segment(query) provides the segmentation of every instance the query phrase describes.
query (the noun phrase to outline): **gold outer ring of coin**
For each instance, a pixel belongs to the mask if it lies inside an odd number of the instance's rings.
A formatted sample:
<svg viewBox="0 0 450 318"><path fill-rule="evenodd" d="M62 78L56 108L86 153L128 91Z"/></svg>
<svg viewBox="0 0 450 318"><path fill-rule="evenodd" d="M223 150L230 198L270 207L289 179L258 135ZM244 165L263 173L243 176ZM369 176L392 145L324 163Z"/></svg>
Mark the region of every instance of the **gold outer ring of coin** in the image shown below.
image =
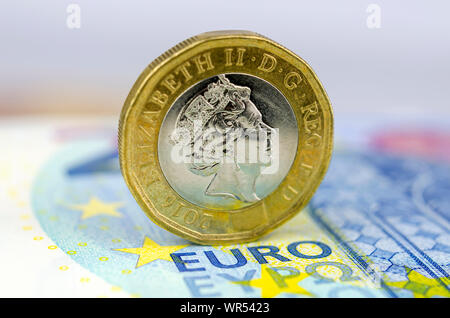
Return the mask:
<svg viewBox="0 0 450 318"><path fill-rule="evenodd" d="M312 69L299 57L279 44L261 35L247 31L215 31L201 34L185 40L158 57L143 71L130 91L121 113L119 127L119 155L122 174L132 194L142 209L151 220L163 228L190 241L201 244L229 244L253 241L284 223L304 208L318 187L328 168L333 146L333 116L330 102L324 89ZM192 203L181 196L170 186L163 173L158 156L158 136L164 118L177 97L198 82L218 75L229 73L248 74L267 81L280 91L292 107L298 127L298 143L295 158L287 175L273 192L255 203L235 211L224 211L205 208Z"/></svg>

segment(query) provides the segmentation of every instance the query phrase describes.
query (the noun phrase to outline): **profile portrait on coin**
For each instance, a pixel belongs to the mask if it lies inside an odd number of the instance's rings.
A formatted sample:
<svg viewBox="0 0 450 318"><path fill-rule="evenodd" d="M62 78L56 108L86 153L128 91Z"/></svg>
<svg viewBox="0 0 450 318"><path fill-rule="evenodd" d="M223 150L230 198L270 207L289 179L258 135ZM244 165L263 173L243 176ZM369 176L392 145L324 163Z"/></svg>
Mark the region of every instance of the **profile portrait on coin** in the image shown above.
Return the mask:
<svg viewBox="0 0 450 318"><path fill-rule="evenodd" d="M247 87L233 84L223 75L218 75L218 81L208 84L207 88L188 101L181 111L176 121L174 130L170 138L175 146L181 147L188 171L194 174L206 177L213 176L203 193L207 196L229 197L244 202L255 202L261 200L256 193L255 184L264 167L270 165L271 157L271 141L276 132L273 128L263 122L261 113L251 99L251 89Z"/></svg>

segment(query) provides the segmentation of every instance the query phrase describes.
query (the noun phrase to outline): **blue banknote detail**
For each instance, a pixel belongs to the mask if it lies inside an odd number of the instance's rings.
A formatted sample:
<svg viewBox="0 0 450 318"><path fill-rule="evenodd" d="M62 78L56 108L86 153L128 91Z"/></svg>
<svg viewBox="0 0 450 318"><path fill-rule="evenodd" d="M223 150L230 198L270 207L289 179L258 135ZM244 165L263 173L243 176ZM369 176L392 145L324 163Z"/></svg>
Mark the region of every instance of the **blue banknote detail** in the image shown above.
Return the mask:
<svg viewBox="0 0 450 318"><path fill-rule="evenodd" d="M390 297L389 288L375 289L361 283L363 277L358 277L352 264L344 264L334 251L336 247L324 232L318 233L314 232L300 235L297 228L286 231L272 233L266 241L234 246L226 252L225 248L195 245L164 230L150 221L137 204L127 188L120 173L117 152L106 139L74 142L56 155L43 167L34 184L32 194L33 209L43 229L59 248L74 260L98 276L132 294L147 297L345 297ZM336 280L325 279L319 272L318 265L341 271L341 276ZM313 245L319 250L318 254L308 255L300 252L299 245ZM277 237L285 237L279 245ZM309 218L305 213L300 218ZM305 223L306 230L312 228Z"/></svg>
<svg viewBox="0 0 450 318"><path fill-rule="evenodd" d="M237 297L258 297L254 290L249 291L236 284L231 284L230 279L243 280L249 270L255 275L261 268L255 263L248 263L245 268L228 269L226 277L215 276L214 286L211 282L210 273L217 273L217 268L207 261L202 261L202 274L195 270L182 275L167 254L162 257L156 256L144 266L136 266L141 257L133 253L120 251L128 248L141 248L148 237L156 244L156 250L164 251L169 248L170 252L191 253L191 261L197 256L202 256L203 251L212 248L194 245L160 228L150 221L141 210L129 192L118 170L118 159L109 142L99 141L73 143L47 163L36 180L32 196L34 211L41 225L58 247L79 263L107 281L129 292L140 296L159 297L217 296L226 295ZM214 254L225 262L230 255L215 249ZM97 208L103 204L103 210Z"/></svg>
<svg viewBox="0 0 450 318"><path fill-rule="evenodd" d="M368 267L370 262L385 278L385 283L393 287L396 295L408 297L413 296L449 296L450 236L449 226L450 206L450 170L448 165L431 163L411 158L404 158L374 153L363 153L339 151L334 154L328 173L311 202L310 209L311 216L336 239L352 258L363 267ZM439 291L429 286L437 283ZM413 283L410 277L418 277ZM412 270L416 275L408 275ZM399 285L401 281L409 284Z"/></svg>

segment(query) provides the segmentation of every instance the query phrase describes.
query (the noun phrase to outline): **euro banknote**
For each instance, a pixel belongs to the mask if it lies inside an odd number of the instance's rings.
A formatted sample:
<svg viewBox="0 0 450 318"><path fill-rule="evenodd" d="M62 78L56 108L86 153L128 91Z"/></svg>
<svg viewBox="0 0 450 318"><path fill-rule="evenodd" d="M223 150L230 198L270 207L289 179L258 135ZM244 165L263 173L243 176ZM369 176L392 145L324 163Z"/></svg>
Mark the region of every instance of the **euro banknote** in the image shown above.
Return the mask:
<svg viewBox="0 0 450 318"><path fill-rule="evenodd" d="M31 123L21 120L3 124L0 142L6 150L0 161L2 219L1 228L7 239L0 243L4 259L0 265L3 285L0 289L1 296L52 297L276 297L450 297L448 276L450 257L449 235L450 179L449 160L441 149L448 140L445 130L434 126L432 133L417 128L387 131L380 123L342 130L326 177L306 209L279 228L255 242L222 246L205 246L193 244L162 229L150 221L139 207L129 192L120 173L114 123L109 119L87 121L83 119ZM419 146L429 144L429 138L434 138L436 148ZM403 145L412 138L417 142L413 148Z"/></svg>

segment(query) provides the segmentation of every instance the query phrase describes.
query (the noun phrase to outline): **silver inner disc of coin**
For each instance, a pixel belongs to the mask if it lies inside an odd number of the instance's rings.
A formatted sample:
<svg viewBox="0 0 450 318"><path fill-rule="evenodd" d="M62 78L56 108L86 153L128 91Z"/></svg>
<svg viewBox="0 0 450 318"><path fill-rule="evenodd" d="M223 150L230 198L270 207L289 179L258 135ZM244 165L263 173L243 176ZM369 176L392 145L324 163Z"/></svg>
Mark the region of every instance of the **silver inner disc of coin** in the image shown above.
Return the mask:
<svg viewBox="0 0 450 318"><path fill-rule="evenodd" d="M298 142L298 128L295 116L289 103L280 91L265 80L247 74L227 73L206 79L194 85L181 94L169 109L161 126L158 142L158 157L163 174L172 188L187 201L205 208L230 211L254 204L274 191L286 176L295 158Z"/></svg>

